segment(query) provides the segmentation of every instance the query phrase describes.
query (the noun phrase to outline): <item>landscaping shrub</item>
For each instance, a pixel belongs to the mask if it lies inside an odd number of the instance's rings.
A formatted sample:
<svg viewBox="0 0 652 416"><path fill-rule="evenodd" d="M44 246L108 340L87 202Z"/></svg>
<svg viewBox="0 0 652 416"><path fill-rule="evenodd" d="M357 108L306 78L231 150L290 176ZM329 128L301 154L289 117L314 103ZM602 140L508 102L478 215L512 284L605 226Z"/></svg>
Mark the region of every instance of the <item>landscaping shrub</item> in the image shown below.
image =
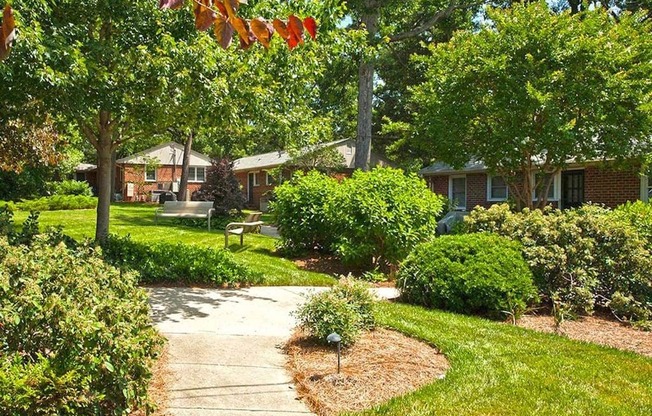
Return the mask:
<svg viewBox="0 0 652 416"><path fill-rule="evenodd" d="M198 191L194 192L191 200L210 201L214 202L215 213L217 217L227 217L240 214L246 202L246 197L233 171L233 163L227 159L212 160L212 166L207 169L206 176L206 180Z"/></svg>
<svg viewBox="0 0 652 416"><path fill-rule="evenodd" d="M646 248L652 252L652 206L650 203L639 201L634 202L628 202L617 207L614 211L614 215L629 222L636 230L641 238L645 239Z"/></svg>
<svg viewBox="0 0 652 416"><path fill-rule="evenodd" d="M6 206L0 208L0 236L6 237L9 244L14 245L30 245L34 239L39 233L39 213L32 211L26 219L19 230L16 229L13 218L13 212Z"/></svg>
<svg viewBox="0 0 652 416"><path fill-rule="evenodd" d="M401 170L389 168L377 168L368 172L356 171L351 178L345 180L337 187L329 200L328 209L328 216L334 222L334 231L338 237L335 243L336 252L345 262L359 266L374 268L386 268L391 265L397 265L418 244L434 237L437 223L436 218L443 209L444 199L430 191L425 182L414 174L406 175Z"/></svg>
<svg viewBox="0 0 652 416"><path fill-rule="evenodd" d="M272 212L274 213L281 237L281 249L291 252L316 249L323 251L329 251L334 240L333 228L326 213L326 206L328 198L332 196L338 184L336 180L317 171L312 171L306 174L300 171L295 174L291 180L280 185L275 188L275 198L271 205Z"/></svg>
<svg viewBox="0 0 652 416"><path fill-rule="evenodd" d="M88 209L95 209L97 206L97 198L83 195L53 195L55 196L46 197L30 200L24 200L11 205L11 209L26 211L42 211L65 210Z"/></svg>
<svg viewBox="0 0 652 416"><path fill-rule="evenodd" d="M237 263L232 254L226 250L220 249L204 248L181 243L175 244L160 242L154 242L142 243L134 241L128 236L109 235L101 244L104 259L110 264L123 270L136 271L140 274L140 283L174 283L222 285L245 284L259 283L260 277L254 275L247 267Z"/></svg>
<svg viewBox="0 0 652 416"><path fill-rule="evenodd" d="M48 187L50 191L53 195L69 195L76 196L80 195L89 197L93 196L92 190L88 182L83 181L69 180L65 180L60 182L52 182L48 183Z"/></svg>
<svg viewBox="0 0 652 416"><path fill-rule="evenodd" d="M466 217L464 227L467 232L489 231L522 242L524 256L534 274L540 294L553 302L555 307L568 311L569 315L591 313L596 305L611 307L614 313L624 313L628 308L615 308L611 303L616 293L626 299L630 298L648 312L652 311L652 286L650 275L652 260L643 240L629 221L603 207L588 205L581 208L563 211L548 208L544 211L537 210L512 213L507 205L496 205L488 209L477 208ZM623 318L641 319L639 314L631 315L623 314Z"/></svg>
<svg viewBox="0 0 652 416"><path fill-rule="evenodd" d="M405 300L411 303L463 313L476 313L487 314L494 317L504 317L506 313L516 319L525 309L528 303L536 299L536 289L533 283L532 274L521 254L520 244L505 238L488 234L461 235L443 236L432 241L417 246L400 266L397 283Z"/></svg>
<svg viewBox="0 0 652 416"><path fill-rule="evenodd" d="M10 246L5 237L0 237L0 405L2 415L123 415L146 402L148 384L151 377L150 365L162 341L151 323L146 292L135 287L136 279L134 274L122 273L105 264L92 248L84 247L72 252L62 244L55 245L41 237L37 237L31 248L24 246Z"/></svg>
<svg viewBox="0 0 652 416"><path fill-rule="evenodd" d="M342 345L351 345L359 338L361 331L371 329L375 326L374 310L376 301L370 292L368 285L350 278L344 278L329 290L311 295L305 303L299 307L295 314L300 324L311 336L324 343L328 335L334 332L338 333L342 339Z"/></svg>

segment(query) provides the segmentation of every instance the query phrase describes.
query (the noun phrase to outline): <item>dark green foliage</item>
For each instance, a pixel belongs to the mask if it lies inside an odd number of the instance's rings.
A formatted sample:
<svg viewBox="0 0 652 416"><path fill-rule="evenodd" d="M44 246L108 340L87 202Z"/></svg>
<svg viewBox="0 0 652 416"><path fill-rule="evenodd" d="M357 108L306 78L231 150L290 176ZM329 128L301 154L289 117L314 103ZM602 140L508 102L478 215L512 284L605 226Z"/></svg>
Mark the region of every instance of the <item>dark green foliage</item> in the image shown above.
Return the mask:
<svg viewBox="0 0 652 416"><path fill-rule="evenodd" d="M327 201L333 194L338 184L336 180L315 170L305 174L299 171L295 173L292 179L275 188L274 192L275 198L271 205L282 240L282 249L286 251L316 250L329 251L334 240L333 229L326 212Z"/></svg>
<svg viewBox="0 0 652 416"><path fill-rule="evenodd" d="M520 213L512 213L507 205L495 205L489 209L477 208L464 220L466 232L492 232L522 242L524 256L534 274L540 294L571 314L591 313L596 305L608 307L617 292L620 297L631 298L650 313L652 309L652 281L649 274L652 269L652 259L646 247L646 242L627 219L604 208L589 205L573 210L524 210Z"/></svg>
<svg viewBox="0 0 652 416"><path fill-rule="evenodd" d="M246 202L246 198L234 174L232 162L227 159L212 160L212 166L208 168L206 175L206 182L202 184L201 189L192 194L192 200L210 201L214 201L215 212L217 216L231 216L235 211L238 215L244 207Z"/></svg>
<svg viewBox="0 0 652 416"><path fill-rule="evenodd" d="M444 202L442 198L430 191L424 181L413 174L406 175L401 170L389 168L376 168L369 172L355 171L352 177L343 181L329 200L328 215L334 226L333 231L337 237L335 245L337 253L345 262L365 267L385 267L398 264L418 244L435 236L436 219L442 210Z"/></svg>
<svg viewBox="0 0 652 416"><path fill-rule="evenodd" d="M402 264L399 273L397 283L405 300L411 303L463 313L479 313L504 318L506 314L516 318L523 312L529 303L536 299L536 289L533 283L532 274L522 256L519 244L508 239L487 234L470 234L459 236L443 236L427 243L417 246Z"/></svg>
<svg viewBox="0 0 652 416"><path fill-rule="evenodd" d="M84 247L72 252L62 244L53 246L51 241L37 237L31 248L24 246L10 246L5 238L0 238L0 343L0 406L3 415L125 415L134 407L146 404L151 362L163 342L150 322L146 292L135 287L136 278L133 274L123 273L105 264L92 248Z"/></svg>
<svg viewBox="0 0 652 416"><path fill-rule="evenodd" d="M630 223L636 230L641 238L645 240L646 247L650 251L652 251L652 204L640 201L628 202L625 204L619 206L614 210L614 214L618 217L623 219Z"/></svg>
<svg viewBox="0 0 652 416"><path fill-rule="evenodd" d="M33 238L39 234L39 212L32 211L23 223L22 227L18 231L16 228L13 219L13 212L6 206L0 208L0 237L6 237L9 244L14 245L24 245L28 246L32 244Z"/></svg>
<svg viewBox="0 0 652 416"><path fill-rule="evenodd" d="M34 167L29 166L19 173L12 171L4 171L0 170L0 200L15 201L22 199L36 198L47 194L47 188L46 184L52 177L51 169L44 166Z"/></svg>
<svg viewBox="0 0 652 416"><path fill-rule="evenodd" d="M230 252L221 249L205 248L181 243L173 244L160 242L152 243L142 243L134 241L128 236L109 235L105 240L101 242L103 256L106 262L125 271L137 271L140 275L139 283L175 283L219 285L250 284L258 282L261 278L255 275L246 267L238 263Z"/></svg>
<svg viewBox="0 0 652 416"><path fill-rule="evenodd" d="M314 338L324 343L328 335L334 332L338 333L342 339L342 345L351 345L357 340L363 330L373 329L375 325L374 311L376 302L369 290L368 285L350 278L344 278L328 291L312 294L304 304L299 307L295 314L301 326Z"/></svg>
<svg viewBox="0 0 652 416"><path fill-rule="evenodd" d="M52 182L48 184L48 186L52 194L57 195L81 195L90 197L93 196L91 187L88 183L83 181L69 180L65 180L60 182Z"/></svg>

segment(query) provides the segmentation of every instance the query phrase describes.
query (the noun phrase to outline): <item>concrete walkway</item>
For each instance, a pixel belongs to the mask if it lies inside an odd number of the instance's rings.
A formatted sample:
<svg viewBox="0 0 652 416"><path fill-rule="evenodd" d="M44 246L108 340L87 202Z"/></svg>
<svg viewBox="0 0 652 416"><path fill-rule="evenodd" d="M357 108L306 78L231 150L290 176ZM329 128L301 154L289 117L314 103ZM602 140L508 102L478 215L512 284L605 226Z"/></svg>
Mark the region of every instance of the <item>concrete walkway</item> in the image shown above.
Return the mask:
<svg viewBox="0 0 652 416"><path fill-rule="evenodd" d="M304 404L297 399L290 376L284 369L285 357L279 347L288 339L295 325L295 320L290 314L304 299L303 294L315 289L296 287L256 287L238 290L171 288L149 288L154 321L159 329L169 339L168 413L177 416L201 415L220 416L268 415L273 416L311 414ZM378 296L391 297L395 294L392 290L382 289Z"/></svg>

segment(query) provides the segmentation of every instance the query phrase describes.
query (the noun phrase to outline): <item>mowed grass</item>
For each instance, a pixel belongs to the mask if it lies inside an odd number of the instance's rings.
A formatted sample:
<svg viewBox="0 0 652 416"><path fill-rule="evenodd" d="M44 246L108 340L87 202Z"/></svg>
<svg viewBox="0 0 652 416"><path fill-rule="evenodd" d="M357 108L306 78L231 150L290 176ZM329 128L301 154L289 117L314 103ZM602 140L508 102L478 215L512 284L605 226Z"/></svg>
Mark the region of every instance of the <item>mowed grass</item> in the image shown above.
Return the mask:
<svg viewBox="0 0 652 416"><path fill-rule="evenodd" d="M384 303L380 306L379 319L381 324L427 342L439 348L449 359L451 368L444 379L435 382L411 394L393 399L382 405L361 413L361 415L390 415L413 416L436 415L652 415L652 359L632 353L571 340L561 336L541 333L497 322L401 304Z"/></svg>
<svg viewBox="0 0 652 416"><path fill-rule="evenodd" d="M222 229L213 229L209 232L204 228L180 225L175 219L164 219L156 223L154 213L158 206L142 204L117 203L111 206L110 232L120 235L130 235L134 241L149 242L162 241L172 243L181 243L206 247L224 248L224 235ZM335 281L334 277L324 274L299 269L293 261L279 256L275 253L276 239L258 234L246 234L244 238L244 246L239 246L239 236L231 236L229 240L229 249L238 260L263 276L265 285L320 286L332 285ZM40 225L43 230L49 226L63 226L65 234L79 240L93 237L95 232L96 210L72 210L68 211L49 211L40 213ZM21 224L29 213L20 211L15 213L15 222Z"/></svg>

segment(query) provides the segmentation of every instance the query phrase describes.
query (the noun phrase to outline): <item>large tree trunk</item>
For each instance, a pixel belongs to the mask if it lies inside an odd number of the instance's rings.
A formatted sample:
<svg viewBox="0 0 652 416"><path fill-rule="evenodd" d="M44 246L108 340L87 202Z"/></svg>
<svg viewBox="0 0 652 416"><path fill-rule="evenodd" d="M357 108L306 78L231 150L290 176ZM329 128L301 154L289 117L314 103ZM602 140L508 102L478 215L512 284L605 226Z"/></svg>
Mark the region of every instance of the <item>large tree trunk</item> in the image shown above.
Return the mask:
<svg viewBox="0 0 652 416"><path fill-rule="evenodd" d="M369 169L371 152L372 132L373 94L373 84L375 70L373 57L363 57L360 62L359 71L358 110L358 120L355 159L355 168L365 170ZM365 26L368 33L368 41L370 45L373 44L377 31L379 15L379 7L376 0L366 0L364 5L365 9L361 17L361 22Z"/></svg>
<svg viewBox="0 0 652 416"><path fill-rule="evenodd" d="M98 203L97 210L95 239L99 241L103 239L108 235L109 229L109 218L112 188L113 165L112 161L113 145L110 115L109 111L100 111L99 133L95 144L98 156L98 174L97 178L98 184Z"/></svg>
<svg viewBox="0 0 652 416"><path fill-rule="evenodd" d="M183 157L181 179L179 189L179 200L185 201L187 196L188 178L190 158L192 144L193 138L193 132L191 131L188 135L185 142L184 147L184 153Z"/></svg>

